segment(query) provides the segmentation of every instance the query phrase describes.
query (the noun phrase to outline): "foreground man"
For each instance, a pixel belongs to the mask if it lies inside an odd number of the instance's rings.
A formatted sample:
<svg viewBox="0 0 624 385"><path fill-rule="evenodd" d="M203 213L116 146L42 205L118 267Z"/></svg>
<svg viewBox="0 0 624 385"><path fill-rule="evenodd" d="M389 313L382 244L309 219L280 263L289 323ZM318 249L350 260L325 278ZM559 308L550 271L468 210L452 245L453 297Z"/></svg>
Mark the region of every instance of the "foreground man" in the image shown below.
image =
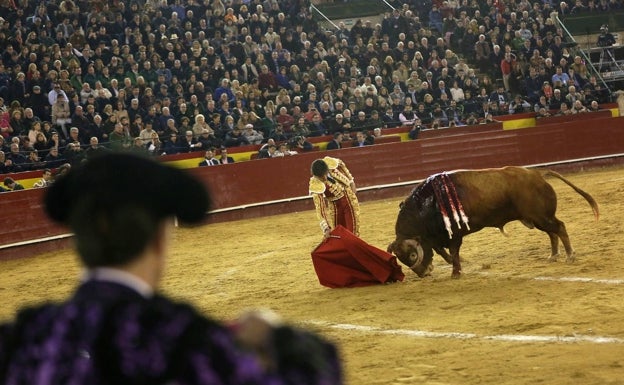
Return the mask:
<svg viewBox="0 0 624 385"><path fill-rule="evenodd" d="M158 287L163 274L174 216L184 223L197 223L203 220L209 207L209 198L202 184L184 172L135 155L109 153L92 159L57 180L47 192L44 205L51 218L68 226L74 232L77 251L85 268L83 280L70 300L60 304L49 304L20 311L15 323L0 326L0 384L193 384L341 384L341 370L335 348L314 334L283 325L274 317L259 312L246 314L229 328L203 316L188 305L174 302L158 294Z"/></svg>

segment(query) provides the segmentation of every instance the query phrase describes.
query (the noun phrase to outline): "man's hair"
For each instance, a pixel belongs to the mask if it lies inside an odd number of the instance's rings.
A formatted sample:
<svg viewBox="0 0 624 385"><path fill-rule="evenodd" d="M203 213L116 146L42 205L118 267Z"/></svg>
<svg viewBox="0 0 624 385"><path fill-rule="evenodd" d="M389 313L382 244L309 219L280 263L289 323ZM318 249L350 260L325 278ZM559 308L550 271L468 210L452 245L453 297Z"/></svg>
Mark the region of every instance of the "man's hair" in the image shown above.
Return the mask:
<svg viewBox="0 0 624 385"><path fill-rule="evenodd" d="M312 175L319 177L326 175L329 169L326 163L321 159L314 160L311 166L311 171Z"/></svg>

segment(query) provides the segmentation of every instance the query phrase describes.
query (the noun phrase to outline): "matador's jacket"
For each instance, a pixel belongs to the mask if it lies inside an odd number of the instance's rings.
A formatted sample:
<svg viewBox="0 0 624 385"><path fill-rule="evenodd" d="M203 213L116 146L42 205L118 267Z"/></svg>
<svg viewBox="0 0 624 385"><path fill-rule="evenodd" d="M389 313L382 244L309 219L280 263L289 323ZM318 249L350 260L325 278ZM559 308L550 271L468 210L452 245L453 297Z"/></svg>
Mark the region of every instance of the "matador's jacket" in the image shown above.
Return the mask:
<svg viewBox="0 0 624 385"><path fill-rule="evenodd" d="M351 186L355 180L343 161L339 159L327 156L322 159L329 167L328 181L324 181L314 176L311 177L309 183L309 194L312 195L315 206L317 216L322 231L324 232L328 229L333 230L337 224L341 224L355 235L359 237L359 223L360 219L359 204L357 197Z"/></svg>

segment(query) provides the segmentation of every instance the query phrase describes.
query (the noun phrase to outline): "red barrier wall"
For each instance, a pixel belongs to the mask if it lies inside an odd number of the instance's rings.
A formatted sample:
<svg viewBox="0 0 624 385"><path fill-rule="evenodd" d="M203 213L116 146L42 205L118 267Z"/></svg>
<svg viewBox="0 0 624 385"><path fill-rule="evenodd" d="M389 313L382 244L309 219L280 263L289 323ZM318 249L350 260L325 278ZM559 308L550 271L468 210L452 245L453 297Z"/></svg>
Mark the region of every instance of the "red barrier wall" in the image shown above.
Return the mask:
<svg viewBox="0 0 624 385"><path fill-rule="evenodd" d="M550 163L585 160L595 157L615 157L624 153L624 118L599 117L590 121L571 121L564 124L545 124L538 127L515 130L502 130L498 127L475 126L474 130L483 132L471 132L469 126L442 136L445 130L425 131L419 140L321 152L304 153L289 157L257 160L213 167L195 168L188 170L205 181L213 195L214 201L213 214L206 220L219 221L282 213L312 208L312 201L306 198L311 161L326 154L344 159L356 178L360 197L365 200L406 194L413 186L413 182L440 171L464 168L498 167L508 165L539 165ZM33 250L15 243L65 234L66 230L49 222L42 211L41 203L42 189L1 194L0 207L5 225L0 238L0 258L28 255ZM59 246L55 243L45 242L37 243L37 250Z"/></svg>

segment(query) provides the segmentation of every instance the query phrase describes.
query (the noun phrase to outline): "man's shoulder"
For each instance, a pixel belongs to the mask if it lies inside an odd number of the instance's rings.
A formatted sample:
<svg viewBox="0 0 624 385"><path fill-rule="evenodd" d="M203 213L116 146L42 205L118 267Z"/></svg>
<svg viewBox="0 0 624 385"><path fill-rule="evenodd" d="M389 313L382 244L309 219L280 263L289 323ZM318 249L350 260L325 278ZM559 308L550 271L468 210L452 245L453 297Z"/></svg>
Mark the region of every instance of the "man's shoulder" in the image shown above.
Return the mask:
<svg viewBox="0 0 624 385"><path fill-rule="evenodd" d="M325 183L322 182L322 181L315 177L311 177L309 183L309 192L311 193L320 194L324 193L326 188Z"/></svg>

